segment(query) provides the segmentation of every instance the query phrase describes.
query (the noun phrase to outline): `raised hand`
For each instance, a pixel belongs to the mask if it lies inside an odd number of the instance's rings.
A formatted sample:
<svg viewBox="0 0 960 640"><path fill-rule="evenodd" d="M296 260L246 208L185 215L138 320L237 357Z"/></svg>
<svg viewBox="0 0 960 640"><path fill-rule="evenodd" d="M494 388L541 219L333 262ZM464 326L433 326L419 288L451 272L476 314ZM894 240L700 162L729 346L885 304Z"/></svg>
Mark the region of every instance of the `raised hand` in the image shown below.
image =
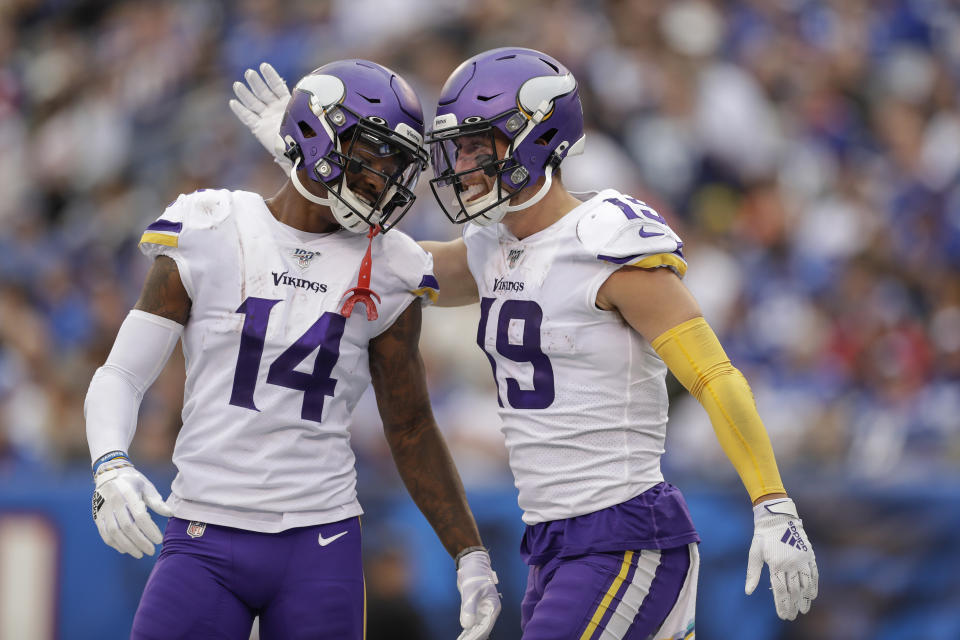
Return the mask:
<svg viewBox="0 0 960 640"><path fill-rule="evenodd" d="M291 95L286 83L269 63L265 62L259 66L260 72L250 68L244 73L245 84L238 81L232 85L236 98L229 101L229 106L238 119L247 127L287 173L292 169L292 162L284 155L285 145L279 134L282 118Z"/></svg>

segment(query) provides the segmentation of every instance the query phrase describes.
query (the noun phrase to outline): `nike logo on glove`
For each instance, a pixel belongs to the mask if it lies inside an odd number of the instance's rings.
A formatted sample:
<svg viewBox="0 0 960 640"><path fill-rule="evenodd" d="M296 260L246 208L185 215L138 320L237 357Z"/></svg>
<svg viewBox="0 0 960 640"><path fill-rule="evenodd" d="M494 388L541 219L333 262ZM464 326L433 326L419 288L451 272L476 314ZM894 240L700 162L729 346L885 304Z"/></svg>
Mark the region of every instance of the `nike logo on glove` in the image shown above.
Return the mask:
<svg viewBox="0 0 960 640"><path fill-rule="evenodd" d="M318 536L318 542L320 546L326 546L330 544L339 538L347 534L349 531L344 531L339 533L328 538L323 537L322 532Z"/></svg>

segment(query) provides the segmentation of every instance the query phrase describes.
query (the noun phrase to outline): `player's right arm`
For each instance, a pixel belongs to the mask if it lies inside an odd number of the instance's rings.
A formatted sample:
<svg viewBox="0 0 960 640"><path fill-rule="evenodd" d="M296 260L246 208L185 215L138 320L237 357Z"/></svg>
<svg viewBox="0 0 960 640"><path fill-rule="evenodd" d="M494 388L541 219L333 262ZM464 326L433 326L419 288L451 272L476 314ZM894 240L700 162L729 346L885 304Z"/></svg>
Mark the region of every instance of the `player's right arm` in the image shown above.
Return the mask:
<svg viewBox="0 0 960 640"><path fill-rule="evenodd" d="M185 325L189 316L192 303L181 280L178 268L174 260L168 256L158 255L148 273L139 298L134 309L166 318L181 325Z"/></svg>
<svg viewBox="0 0 960 640"><path fill-rule="evenodd" d="M472 304L479 301L479 295L477 285L468 267L466 243L460 238L455 240L446 242L434 241L423 241L418 244L433 256L433 270L439 284L439 298L434 304L441 307L451 307Z"/></svg>
<svg viewBox="0 0 960 640"><path fill-rule="evenodd" d="M145 553L152 556L155 544L162 542L162 535L147 510L147 506L164 517L173 515L151 482L134 467L126 454L136 428L137 415L143 395L165 365L182 332L190 313L191 301L182 283L176 263L169 257L160 255L156 258L147 277L137 304L124 321L105 364L96 371L91 381L84 406L88 444L93 462L95 487L92 506L95 523L105 543L121 552L140 558Z"/></svg>

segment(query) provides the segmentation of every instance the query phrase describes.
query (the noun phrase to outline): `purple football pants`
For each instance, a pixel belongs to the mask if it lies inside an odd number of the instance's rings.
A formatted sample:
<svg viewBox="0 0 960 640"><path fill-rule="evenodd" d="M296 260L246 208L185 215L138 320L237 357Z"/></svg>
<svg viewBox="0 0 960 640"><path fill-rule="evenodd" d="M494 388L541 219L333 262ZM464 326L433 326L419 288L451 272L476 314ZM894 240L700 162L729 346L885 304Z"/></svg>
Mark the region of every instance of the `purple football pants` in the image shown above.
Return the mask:
<svg viewBox="0 0 960 640"><path fill-rule="evenodd" d="M259 627L261 640L297 639L340 640L362 640L364 634L365 600L359 518L268 534L208 524L204 526L171 517L166 528L162 549L147 583L134 620L131 638L137 640L211 639L248 640L255 615L260 617Z"/></svg>
<svg viewBox="0 0 960 640"><path fill-rule="evenodd" d="M522 640L649 640L692 638L698 558L694 544L660 550L653 549L589 554L571 558L555 558L545 564L530 566L526 591L521 608Z"/></svg>

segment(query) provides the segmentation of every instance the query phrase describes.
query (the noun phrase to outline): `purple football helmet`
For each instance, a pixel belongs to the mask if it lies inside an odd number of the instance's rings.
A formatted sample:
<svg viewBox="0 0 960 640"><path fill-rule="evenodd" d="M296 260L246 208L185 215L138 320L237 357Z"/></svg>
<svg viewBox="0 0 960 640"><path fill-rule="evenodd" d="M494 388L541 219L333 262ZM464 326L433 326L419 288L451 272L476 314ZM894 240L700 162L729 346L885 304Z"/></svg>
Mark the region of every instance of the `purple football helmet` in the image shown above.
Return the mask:
<svg viewBox="0 0 960 640"><path fill-rule="evenodd" d="M455 223L470 221L485 227L498 221L508 212L523 209L539 201L550 187L553 172L567 156L582 153L584 139L582 109L576 80L564 66L546 54L527 48L498 48L477 55L462 63L447 80L441 92L436 117L428 136L435 176L430 182L433 193L444 212ZM472 167L457 171L457 159L463 144L484 135L494 154L479 157ZM518 191L544 178L546 182L536 194L521 205L511 206L508 201ZM478 196L475 171L495 179L494 189ZM498 157L494 137L497 130L510 142L503 157Z"/></svg>
<svg viewBox="0 0 960 640"><path fill-rule="evenodd" d="M423 146L424 123L420 102L410 85L394 72L376 63L355 59L334 62L320 67L300 80L294 88L282 120L280 134L286 145L285 155L295 164L290 179L299 192L310 201L330 207L337 221L346 229L359 233L379 224L384 232L396 225L415 199L412 191L428 159ZM310 193L300 181L300 172L327 188L328 197L322 198Z"/></svg>

